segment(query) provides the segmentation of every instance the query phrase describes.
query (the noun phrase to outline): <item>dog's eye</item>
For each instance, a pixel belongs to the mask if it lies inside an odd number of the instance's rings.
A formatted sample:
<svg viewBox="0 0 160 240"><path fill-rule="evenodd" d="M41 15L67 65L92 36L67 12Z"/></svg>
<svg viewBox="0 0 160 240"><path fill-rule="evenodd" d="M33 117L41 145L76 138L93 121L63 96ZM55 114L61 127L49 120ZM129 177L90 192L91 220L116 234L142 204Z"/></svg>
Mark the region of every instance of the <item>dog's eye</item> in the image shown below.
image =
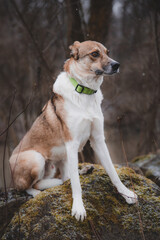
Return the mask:
<svg viewBox="0 0 160 240"><path fill-rule="evenodd" d="M97 56L98 58L100 54L98 53L100 52L94 51L96 52L92 52L91 55L91 56L96 58Z"/></svg>

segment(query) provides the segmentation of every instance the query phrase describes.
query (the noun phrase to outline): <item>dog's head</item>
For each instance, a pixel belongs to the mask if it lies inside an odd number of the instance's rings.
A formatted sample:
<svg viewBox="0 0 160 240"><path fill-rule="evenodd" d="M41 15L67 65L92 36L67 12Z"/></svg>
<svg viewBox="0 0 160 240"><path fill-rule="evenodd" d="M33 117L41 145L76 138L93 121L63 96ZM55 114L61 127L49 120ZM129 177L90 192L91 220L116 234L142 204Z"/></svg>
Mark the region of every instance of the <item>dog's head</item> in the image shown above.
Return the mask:
<svg viewBox="0 0 160 240"><path fill-rule="evenodd" d="M108 56L109 51L100 43L95 41L90 41L80 42L76 41L69 47L71 51L70 56L71 54L71 59L75 62L79 70L84 72L83 73L85 74L98 76L103 75L111 75L118 72L120 64L112 59Z"/></svg>

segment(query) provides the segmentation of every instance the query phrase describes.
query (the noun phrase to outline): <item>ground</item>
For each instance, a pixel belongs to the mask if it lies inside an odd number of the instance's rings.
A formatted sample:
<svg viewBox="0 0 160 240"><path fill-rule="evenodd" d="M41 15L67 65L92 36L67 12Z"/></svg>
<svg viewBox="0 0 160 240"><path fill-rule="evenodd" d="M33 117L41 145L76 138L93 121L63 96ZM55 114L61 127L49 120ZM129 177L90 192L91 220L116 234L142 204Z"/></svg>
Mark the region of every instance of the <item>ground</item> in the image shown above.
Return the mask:
<svg viewBox="0 0 160 240"><path fill-rule="evenodd" d="M116 239L131 240L144 239L143 234L146 240L160 240L160 191L157 185L150 180L136 173L132 169L124 167L117 167L116 169L120 178L125 185L137 193L139 200L138 204L132 205L128 205L123 198L117 191L102 167L98 165L94 165L94 169L92 173L80 176L81 183L83 191L83 198L85 207L87 212L87 216L86 220L82 222L78 222L75 218L71 216L71 209L72 201L70 181L66 181L63 185L49 189L36 196L35 198L31 199L21 206L19 212L15 214L2 238L10 240L14 239L42 239L48 240L71 239L100 239L109 240Z"/></svg>

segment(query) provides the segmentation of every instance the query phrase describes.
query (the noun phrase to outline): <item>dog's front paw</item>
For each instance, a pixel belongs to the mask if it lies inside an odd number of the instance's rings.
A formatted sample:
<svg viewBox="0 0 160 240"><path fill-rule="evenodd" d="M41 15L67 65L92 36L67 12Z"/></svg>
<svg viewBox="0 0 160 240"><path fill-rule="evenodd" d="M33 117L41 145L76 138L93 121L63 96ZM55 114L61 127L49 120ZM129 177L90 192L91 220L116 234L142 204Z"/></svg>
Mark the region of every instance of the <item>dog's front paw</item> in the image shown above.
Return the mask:
<svg viewBox="0 0 160 240"><path fill-rule="evenodd" d="M120 190L120 193L125 199L128 204L133 204L137 202L138 200L138 196L133 192L126 188L125 191L121 192Z"/></svg>
<svg viewBox="0 0 160 240"><path fill-rule="evenodd" d="M73 201L72 212L72 216L76 216L75 217L79 222L79 220L83 221L86 217L86 211L83 204L82 200L78 200L74 199Z"/></svg>

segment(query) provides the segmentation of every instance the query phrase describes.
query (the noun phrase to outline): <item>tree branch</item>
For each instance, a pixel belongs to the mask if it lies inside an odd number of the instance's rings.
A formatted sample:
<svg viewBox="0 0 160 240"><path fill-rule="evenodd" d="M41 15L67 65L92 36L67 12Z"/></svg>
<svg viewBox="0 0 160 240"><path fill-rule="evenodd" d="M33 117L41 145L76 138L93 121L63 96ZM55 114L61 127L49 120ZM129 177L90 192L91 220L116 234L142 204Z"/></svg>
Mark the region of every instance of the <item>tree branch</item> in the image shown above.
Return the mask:
<svg viewBox="0 0 160 240"><path fill-rule="evenodd" d="M46 61L40 48L39 47L37 42L34 37L32 32L30 30L20 11L19 10L19 9L15 1L13 0L11 2L18 16L29 35L32 41L34 46L35 46L36 51L41 60L42 65L43 64L47 71L50 78L53 80L52 73L52 72Z"/></svg>

